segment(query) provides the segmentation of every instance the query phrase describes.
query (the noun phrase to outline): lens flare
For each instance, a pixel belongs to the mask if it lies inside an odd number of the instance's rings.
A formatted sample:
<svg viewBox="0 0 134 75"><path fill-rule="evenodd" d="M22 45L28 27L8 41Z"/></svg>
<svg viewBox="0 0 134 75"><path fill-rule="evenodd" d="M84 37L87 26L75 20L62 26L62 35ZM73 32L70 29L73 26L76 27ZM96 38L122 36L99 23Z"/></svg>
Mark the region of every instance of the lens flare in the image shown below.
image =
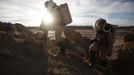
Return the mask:
<svg viewBox="0 0 134 75"><path fill-rule="evenodd" d="M44 22L46 26L51 26L53 22L53 16L47 11L46 12L46 16L45 14L44 19L45 17Z"/></svg>

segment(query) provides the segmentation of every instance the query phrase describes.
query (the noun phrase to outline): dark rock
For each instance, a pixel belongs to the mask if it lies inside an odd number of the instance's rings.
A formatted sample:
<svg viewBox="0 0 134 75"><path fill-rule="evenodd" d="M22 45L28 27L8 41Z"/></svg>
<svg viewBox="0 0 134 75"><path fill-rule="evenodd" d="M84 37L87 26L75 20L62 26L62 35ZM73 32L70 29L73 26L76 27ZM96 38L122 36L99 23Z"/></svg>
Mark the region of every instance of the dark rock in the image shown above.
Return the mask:
<svg viewBox="0 0 134 75"><path fill-rule="evenodd" d="M4 23L0 22L0 75L47 75L47 53L42 41L37 39L38 38L34 38L33 33L30 31L24 26L20 24L18 24Z"/></svg>
<svg viewBox="0 0 134 75"><path fill-rule="evenodd" d="M134 75L134 68L133 70L134 66L134 63L133 65L134 61L134 35L129 34L127 35L123 38L124 43L122 45L120 49L119 57L113 64L116 69L117 73L120 75Z"/></svg>
<svg viewBox="0 0 134 75"><path fill-rule="evenodd" d="M64 33L66 38L66 41L65 39L64 44L65 42L64 47L68 48L69 48L74 51L83 56L87 56L87 52L90 44L90 39L85 37L81 36L81 34L71 29L65 29ZM66 47L65 45L66 43ZM62 44L63 46L63 43ZM69 47L67 47L67 46L68 46Z"/></svg>
<svg viewBox="0 0 134 75"><path fill-rule="evenodd" d="M4 23L0 22L0 31L12 32L16 30L15 29L14 26L10 23Z"/></svg>
<svg viewBox="0 0 134 75"><path fill-rule="evenodd" d="M25 33L29 35L34 34L29 30L27 29L29 28L27 28L21 24L17 23L15 24L14 25L16 31Z"/></svg>
<svg viewBox="0 0 134 75"><path fill-rule="evenodd" d="M13 46L15 43L15 37L10 33L4 32L0 32L0 49L4 48L8 48L13 47Z"/></svg>
<svg viewBox="0 0 134 75"><path fill-rule="evenodd" d="M123 39L124 42L130 42L134 41L134 34L127 34L129 35L125 35Z"/></svg>

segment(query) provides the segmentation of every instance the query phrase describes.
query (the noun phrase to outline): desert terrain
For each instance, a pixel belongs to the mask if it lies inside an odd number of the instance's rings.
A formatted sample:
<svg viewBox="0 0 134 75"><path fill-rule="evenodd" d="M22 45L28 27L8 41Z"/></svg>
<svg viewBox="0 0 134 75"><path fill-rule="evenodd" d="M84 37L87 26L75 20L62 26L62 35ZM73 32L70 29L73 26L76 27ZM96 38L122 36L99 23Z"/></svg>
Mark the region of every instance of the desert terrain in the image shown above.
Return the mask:
<svg viewBox="0 0 134 75"><path fill-rule="evenodd" d="M40 32L38 27L25 27L25 26L21 24L17 24L7 23L0 22L0 41L1 39L0 46L0 75L134 75L134 64L133 66L134 60L133 62L134 56L134 32L134 28L133 26L129 27L117 27L115 33L115 41L112 55L110 59L110 64L107 66L101 66L99 65L93 68L89 67L89 62L85 61L88 59L84 59L82 55L86 53L85 51L83 47L82 49L83 44L86 45L89 43L86 41L82 44L77 44L73 45L73 48L68 48L65 54L60 54L60 50L58 46L54 43L54 41L48 38L49 39L45 42L42 38L42 32L41 30ZM94 36L94 31L90 26L89 28L85 27L73 27L69 28L68 26L69 29L74 30L70 33L72 33L73 38L77 38L78 35L74 35L76 34L72 32L75 31L79 33L84 37L88 38L89 42ZM53 36L53 32L50 32L49 37L52 38ZM66 42L62 43L66 45ZM67 47L71 47L68 44Z"/></svg>

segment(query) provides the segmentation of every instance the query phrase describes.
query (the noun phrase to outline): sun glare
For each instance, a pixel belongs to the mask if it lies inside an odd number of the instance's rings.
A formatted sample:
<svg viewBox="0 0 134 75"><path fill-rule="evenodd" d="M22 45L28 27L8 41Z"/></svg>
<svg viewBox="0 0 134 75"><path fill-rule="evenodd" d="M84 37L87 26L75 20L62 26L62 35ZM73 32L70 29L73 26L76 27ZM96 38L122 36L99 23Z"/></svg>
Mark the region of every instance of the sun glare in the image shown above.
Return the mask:
<svg viewBox="0 0 134 75"><path fill-rule="evenodd" d="M27 22L29 23L25 22L25 24L32 26L39 26L43 20L44 25L48 26L48 27L52 25L53 21L54 21L52 16L46 9L42 8L41 9L35 10L31 10L27 13L29 21L30 19L31 21L31 23Z"/></svg>
<svg viewBox="0 0 134 75"><path fill-rule="evenodd" d="M51 14L47 11L46 12L46 13L43 20L44 20L45 25L47 25L51 26L53 22L53 18Z"/></svg>

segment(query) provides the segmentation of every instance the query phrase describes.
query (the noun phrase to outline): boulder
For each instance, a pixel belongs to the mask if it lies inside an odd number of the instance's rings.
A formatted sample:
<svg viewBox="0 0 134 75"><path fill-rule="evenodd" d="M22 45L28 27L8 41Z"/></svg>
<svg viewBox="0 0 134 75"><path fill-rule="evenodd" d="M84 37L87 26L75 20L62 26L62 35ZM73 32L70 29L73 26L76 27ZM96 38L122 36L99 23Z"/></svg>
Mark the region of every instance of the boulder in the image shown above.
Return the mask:
<svg viewBox="0 0 134 75"><path fill-rule="evenodd" d="M23 25L18 23L14 24L14 26L16 31L25 33L29 35L30 35L34 34L27 28Z"/></svg>
<svg viewBox="0 0 134 75"><path fill-rule="evenodd" d="M66 38L64 41L63 43L62 41L62 45L67 48L69 48L70 51L70 49L79 54L83 56L86 56L87 54L88 49L90 44L90 39L85 37L82 37L81 34L71 29L65 29L64 33ZM63 44L64 43L66 44Z"/></svg>
<svg viewBox="0 0 134 75"><path fill-rule="evenodd" d="M133 65L134 61L134 35L129 35L131 34L127 35L123 38L124 43L122 45L120 49L119 57L113 64L118 74L119 75L134 75L134 69L131 68L134 68L134 63Z"/></svg>
<svg viewBox="0 0 134 75"><path fill-rule="evenodd" d="M0 22L0 75L47 75L47 54L46 50L42 41L37 39L38 38L34 38L33 33L24 26L20 24L18 24L4 23ZM22 40L23 38L23 41L19 41Z"/></svg>
<svg viewBox="0 0 134 75"><path fill-rule="evenodd" d="M12 32L15 31L14 25L10 23L4 23L0 22L0 31Z"/></svg>

